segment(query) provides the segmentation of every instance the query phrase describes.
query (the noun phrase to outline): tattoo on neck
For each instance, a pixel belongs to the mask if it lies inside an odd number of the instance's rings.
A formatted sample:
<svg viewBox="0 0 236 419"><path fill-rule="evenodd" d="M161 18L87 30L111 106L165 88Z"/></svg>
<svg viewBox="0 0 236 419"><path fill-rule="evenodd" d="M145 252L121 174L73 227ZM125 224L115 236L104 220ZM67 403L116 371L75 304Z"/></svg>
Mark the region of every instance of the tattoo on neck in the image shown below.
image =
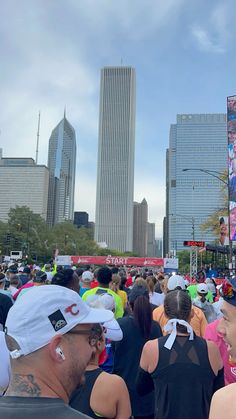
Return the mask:
<svg viewBox="0 0 236 419"><path fill-rule="evenodd" d="M33 397L40 397L41 395L41 389L40 387L35 380L33 375L31 374L26 375L18 374L13 374L9 387L7 391L6 395L12 396Z"/></svg>

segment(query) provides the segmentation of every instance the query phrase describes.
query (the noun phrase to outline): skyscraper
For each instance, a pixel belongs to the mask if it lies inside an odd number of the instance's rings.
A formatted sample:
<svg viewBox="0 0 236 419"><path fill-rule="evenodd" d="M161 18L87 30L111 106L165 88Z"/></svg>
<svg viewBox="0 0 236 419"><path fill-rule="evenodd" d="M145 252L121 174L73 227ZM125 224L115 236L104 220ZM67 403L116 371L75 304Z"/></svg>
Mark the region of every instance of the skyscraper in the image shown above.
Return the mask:
<svg viewBox="0 0 236 419"><path fill-rule="evenodd" d="M147 256L150 257L155 257L156 255L156 248L155 231L155 223L152 223L148 222L147 225Z"/></svg>
<svg viewBox="0 0 236 419"><path fill-rule="evenodd" d="M74 129L66 118L65 113L63 118L53 130L49 140L48 162L49 174L49 181L48 204L47 221L49 225L62 222L66 220L73 220L74 216L74 193L75 181L76 159L76 137Z"/></svg>
<svg viewBox="0 0 236 419"><path fill-rule="evenodd" d="M136 86L135 79L135 69L130 67L107 67L102 69L101 74L100 99L99 132L97 183L95 238L97 242L105 242L109 248L116 249L120 251L132 251L133 247L133 200L134 178L134 159L135 137L135 90Z"/></svg>
<svg viewBox="0 0 236 419"><path fill-rule="evenodd" d="M167 195L166 200L166 213L165 232L168 238L168 251L174 254L176 250L183 250L183 241L195 239L211 243L215 241L216 237L210 232L202 231L201 226L213 212L220 208L224 207L224 195L222 191L222 182L215 177L203 171L216 171L215 174L224 172L227 168L227 145L226 114L181 114L177 116L177 123L172 125L170 129L169 148L167 155L166 188Z"/></svg>
<svg viewBox="0 0 236 419"><path fill-rule="evenodd" d="M138 256L145 257L147 256L148 226L148 207L146 199L144 198L141 203L135 202L134 201L133 226L133 250Z"/></svg>
<svg viewBox="0 0 236 419"><path fill-rule="evenodd" d="M9 210L18 206L26 206L36 214L39 214L42 218L46 219L48 198L49 174L48 168L44 165L37 165L32 158L26 158L22 157L18 158L12 157L2 158L2 149L0 149L0 186L1 194L0 217L0 221L7 222Z"/></svg>

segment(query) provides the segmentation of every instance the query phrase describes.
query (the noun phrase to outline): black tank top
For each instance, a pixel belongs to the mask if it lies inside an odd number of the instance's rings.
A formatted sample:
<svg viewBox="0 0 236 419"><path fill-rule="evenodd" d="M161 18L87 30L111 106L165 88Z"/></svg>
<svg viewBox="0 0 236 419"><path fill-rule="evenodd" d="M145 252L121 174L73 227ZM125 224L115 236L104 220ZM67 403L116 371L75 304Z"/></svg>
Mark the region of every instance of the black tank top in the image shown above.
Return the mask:
<svg viewBox="0 0 236 419"><path fill-rule="evenodd" d="M207 344L205 340L194 335L194 340L190 341L188 336L177 336L171 350L163 347L169 336L158 338L159 350L159 361L157 367L151 375L153 379L155 388L155 419L207 419L209 414L209 408L213 390L214 381L216 377L209 362Z"/></svg>
<svg viewBox="0 0 236 419"><path fill-rule="evenodd" d="M98 377L103 371L101 368L97 368L97 369L85 372L85 383L77 388L73 394L72 395L70 402L70 406L74 409L85 414L94 419L108 419L104 417L99 415L96 415L90 406L90 399L92 390L95 383Z"/></svg>

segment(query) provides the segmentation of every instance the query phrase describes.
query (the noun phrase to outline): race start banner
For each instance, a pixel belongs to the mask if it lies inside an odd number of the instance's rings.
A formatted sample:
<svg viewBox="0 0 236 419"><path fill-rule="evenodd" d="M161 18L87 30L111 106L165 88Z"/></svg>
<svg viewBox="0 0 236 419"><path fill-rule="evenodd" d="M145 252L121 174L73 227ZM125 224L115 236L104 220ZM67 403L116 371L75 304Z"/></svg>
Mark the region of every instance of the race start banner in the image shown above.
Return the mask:
<svg viewBox="0 0 236 419"><path fill-rule="evenodd" d="M103 265L111 265L120 266L124 265L129 266L136 266L157 267L164 266L164 258L143 258L135 257L115 256L70 256L72 264L80 264L84 265L88 264Z"/></svg>

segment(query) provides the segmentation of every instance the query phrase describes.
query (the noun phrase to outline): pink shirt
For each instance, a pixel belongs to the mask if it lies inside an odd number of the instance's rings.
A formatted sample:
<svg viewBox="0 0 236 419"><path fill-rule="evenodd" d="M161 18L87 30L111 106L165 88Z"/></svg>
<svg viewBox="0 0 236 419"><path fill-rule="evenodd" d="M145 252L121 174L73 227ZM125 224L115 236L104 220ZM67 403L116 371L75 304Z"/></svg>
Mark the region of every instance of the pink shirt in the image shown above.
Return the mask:
<svg viewBox="0 0 236 419"><path fill-rule="evenodd" d="M225 385L231 384L236 382L236 366L231 366L229 363L229 354L227 350L227 347L221 335L217 330L220 321L219 319L207 325L204 336L204 338L215 343L218 347L222 358L224 367L224 371Z"/></svg>

